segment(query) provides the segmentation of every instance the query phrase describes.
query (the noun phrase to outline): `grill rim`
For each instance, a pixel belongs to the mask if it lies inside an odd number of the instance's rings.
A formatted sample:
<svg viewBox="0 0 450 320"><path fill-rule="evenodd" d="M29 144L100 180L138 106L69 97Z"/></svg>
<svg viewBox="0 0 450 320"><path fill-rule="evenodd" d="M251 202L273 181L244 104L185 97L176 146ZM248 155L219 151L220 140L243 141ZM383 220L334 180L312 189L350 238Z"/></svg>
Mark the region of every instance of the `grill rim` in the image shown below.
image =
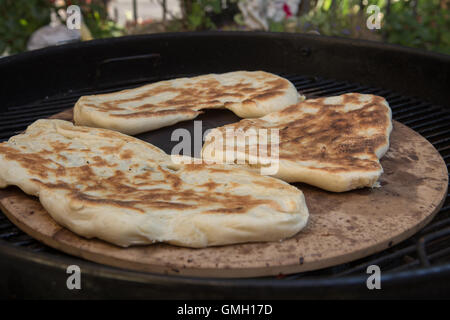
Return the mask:
<svg viewBox="0 0 450 320"><path fill-rule="evenodd" d="M103 265L73 257L68 257L50 254L46 252L33 252L21 247L15 247L0 239L0 252L3 253L6 246L14 254L9 255L27 263L45 263L53 268L62 269L64 265L69 265L76 261L87 270L87 274L94 276L108 275L110 280L121 280L129 282L135 282L137 276L142 280L138 283L153 284L157 283L165 286L176 285L200 285L210 289L217 285L223 288L233 288L240 289L244 286L261 289L268 286L283 290L320 288L324 286L364 285L367 276L347 275L336 277L328 276L321 276L317 279L309 277L285 280L257 278L251 279L235 279L201 278L169 275L171 276L127 270ZM297 38L303 38L317 40L329 39L336 40L341 44L366 47L366 45L378 47L380 49L405 54L414 54L419 57L426 57L432 59L437 59L450 67L450 56L439 54L398 46L381 44L376 42L353 40L331 37L320 37L312 35L288 35L287 38L297 41ZM383 272L383 284L387 285L398 282L402 279L412 279L411 277L431 278L437 274L443 278L450 276L450 263L438 265L396 272ZM0 59L0 72L11 58L15 63L26 60L30 57L35 58L35 54L51 54L55 52L64 53L70 48L91 47L95 47L97 43L109 45L116 39L103 39L81 44L70 44L59 47L42 49L37 52L30 52L6 58ZM263 36L261 40L267 36L277 38L282 35L285 40L287 34L256 32L258 33L240 32L209 32L205 33L189 33L188 36L197 38L202 37L218 36L222 37L235 36L242 33L246 36ZM342 79L320 75L308 76L308 73L304 74L292 71L304 77L322 77L326 79L332 79L334 83L338 81L354 83L363 86L370 86L370 90L377 87L386 89L386 87L347 78ZM166 39L166 36L170 36L172 40L187 33L174 34L134 36L115 38L125 43L130 39L139 40L151 38ZM448 92L449 99L442 103L438 103L448 111L450 96ZM391 92L404 96L403 92L387 86ZM424 103L429 103L428 97L419 99ZM407 94L407 98L413 99L418 96ZM89 86L80 88L74 91L86 90Z"/></svg>
<svg viewBox="0 0 450 320"><path fill-rule="evenodd" d="M250 278L201 278L185 276L166 275L127 270L115 267L104 265L74 257L56 256L43 252L32 252L21 247L14 248L0 241L0 250L7 257L23 260L25 264L35 263L46 266L65 274L67 266L75 264L80 266L83 276L100 277L115 281L121 281L148 285L173 286L189 286L196 285L206 289L234 289L238 290L244 287L248 289L265 289L269 288L282 290L313 289L321 289L329 287L338 288L346 286L368 290L365 286L368 275L320 278L316 277L294 279L287 281L280 279ZM428 281L437 276L441 278L450 278L450 263L435 265L418 269L382 273L382 286L390 286L403 280Z"/></svg>
<svg viewBox="0 0 450 320"><path fill-rule="evenodd" d="M28 51L0 58L0 69L3 64L8 64L13 61L33 57L37 54L45 54L57 52L59 50L64 51L77 48L81 45L86 47L97 46L100 44L111 44L112 39L116 42L128 42L131 40L137 40L139 41L150 38L160 38L166 40L167 38L190 37L211 37L209 36L219 37L238 36L243 37L252 36L268 38L271 37L280 38L291 37L318 40L327 39L340 44L351 45L357 47L365 47L380 48L384 50L392 50L399 53L412 54L416 54L448 62L450 61L450 55L411 47L371 40L349 38L334 36L309 34L303 33L274 32L256 31L205 31L197 32L190 31L186 32L172 32L149 34L127 35L126 36L95 39L83 42L75 42Z"/></svg>

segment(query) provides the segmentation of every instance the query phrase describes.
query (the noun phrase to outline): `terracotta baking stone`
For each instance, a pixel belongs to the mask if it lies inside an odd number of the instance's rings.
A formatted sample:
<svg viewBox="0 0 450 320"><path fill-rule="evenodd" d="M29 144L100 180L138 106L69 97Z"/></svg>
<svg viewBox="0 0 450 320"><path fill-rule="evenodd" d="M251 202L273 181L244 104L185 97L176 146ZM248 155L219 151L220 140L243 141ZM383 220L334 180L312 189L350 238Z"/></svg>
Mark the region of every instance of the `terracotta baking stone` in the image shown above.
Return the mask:
<svg viewBox="0 0 450 320"><path fill-rule="evenodd" d="M301 184L296 185L304 192L310 213L310 217L307 227L292 238L279 242L242 244L200 249L185 248L162 244L122 248L94 239L85 239L58 225L41 206L37 198L27 195L14 186L0 190L0 207L12 222L29 235L52 247L73 255L100 263L128 269L167 274L186 275L202 277L253 277L295 273L323 268L355 260L383 250L411 236L431 220L441 207L447 193L448 175L445 163L434 147L420 135L402 124L394 121L394 129L391 136L391 147L381 161L384 171L381 180L381 187L373 189L367 188L344 193L332 193ZM71 112L57 114L58 118L71 120Z"/></svg>

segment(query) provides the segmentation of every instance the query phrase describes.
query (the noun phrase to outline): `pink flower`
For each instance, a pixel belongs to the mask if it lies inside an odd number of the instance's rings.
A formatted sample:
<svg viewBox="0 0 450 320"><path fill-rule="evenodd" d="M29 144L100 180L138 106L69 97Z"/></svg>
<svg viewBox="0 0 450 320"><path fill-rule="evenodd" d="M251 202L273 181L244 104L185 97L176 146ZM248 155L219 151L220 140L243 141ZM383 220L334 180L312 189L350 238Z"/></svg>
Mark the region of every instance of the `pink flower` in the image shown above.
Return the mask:
<svg viewBox="0 0 450 320"><path fill-rule="evenodd" d="M283 6L283 11L285 12L286 16L286 18L288 18L292 16L292 13L288 4L284 3Z"/></svg>

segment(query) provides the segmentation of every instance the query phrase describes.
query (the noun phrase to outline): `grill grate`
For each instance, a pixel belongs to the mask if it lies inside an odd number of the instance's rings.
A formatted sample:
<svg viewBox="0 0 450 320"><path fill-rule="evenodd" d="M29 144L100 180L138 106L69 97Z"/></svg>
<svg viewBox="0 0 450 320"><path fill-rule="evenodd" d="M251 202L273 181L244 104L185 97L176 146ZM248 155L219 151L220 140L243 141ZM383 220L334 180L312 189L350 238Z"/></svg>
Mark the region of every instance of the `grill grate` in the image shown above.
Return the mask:
<svg viewBox="0 0 450 320"><path fill-rule="evenodd" d="M364 273L368 265L377 264L386 272L402 271L450 262L450 193L448 193L443 207L431 223L414 236L384 251L356 261L325 269L277 277L281 281L301 279L312 277L342 277ZM387 99L392 109L393 118L407 125L428 139L441 154L446 162L448 170L450 167L450 112L443 107L424 100L403 96L392 91L346 82L339 82L332 80L309 76L289 75L282 75L291 81L300 92L311 98L343 94L349 92L371 93L383 96ZM131 88L148 82L143 80L141 83L131 82L99 90L86 90L74 92L68 92L60 96L50 97L29 104L10 107L0 113L0 141L5 141L11 136L17 134L25 129L27 125L40 118L44 118L72 107L81 95L104 93ZM12 245L25 248L34 252L45 252L56 255L66 255L37 241L17 228L0 211L0 241L6 242Z"/></svg>

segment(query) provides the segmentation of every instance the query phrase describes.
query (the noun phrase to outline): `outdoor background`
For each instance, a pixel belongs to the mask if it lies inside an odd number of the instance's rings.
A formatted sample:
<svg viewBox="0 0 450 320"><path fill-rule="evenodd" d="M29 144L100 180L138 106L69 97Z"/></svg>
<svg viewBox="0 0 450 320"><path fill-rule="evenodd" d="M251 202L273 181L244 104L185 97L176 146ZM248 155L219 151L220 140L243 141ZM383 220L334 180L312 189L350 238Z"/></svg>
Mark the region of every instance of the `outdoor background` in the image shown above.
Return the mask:
<svg viewBox="0 0 450 320"><path fill-rule="evenodd" d="M49 45L67 42L145 33L214 30L256 30L309 33L381 41L450 54L450 0L270 0L72 0L0 0L0 56L8 55ZM67 7L74 4L81 7L84 22L80 31L69 33L65 24ZM369 30L365 24L369 16L366 9L371 5L378 5L382 15L381 30Z"/></svg>

